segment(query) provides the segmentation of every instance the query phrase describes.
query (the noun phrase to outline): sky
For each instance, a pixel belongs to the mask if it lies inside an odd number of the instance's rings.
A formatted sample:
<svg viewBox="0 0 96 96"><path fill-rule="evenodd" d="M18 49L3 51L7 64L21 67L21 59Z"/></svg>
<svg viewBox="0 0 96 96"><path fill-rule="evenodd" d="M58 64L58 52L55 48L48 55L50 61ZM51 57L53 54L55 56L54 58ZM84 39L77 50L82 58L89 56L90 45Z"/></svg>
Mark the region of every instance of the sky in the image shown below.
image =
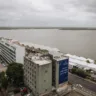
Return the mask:
<svg viewBox="0 0 96 96"><path fill-rule="evenodd" d="M95 27L96 25L96 0L0 0L0 26L28 26L30 27L39 26L60 27Z"/></svg>

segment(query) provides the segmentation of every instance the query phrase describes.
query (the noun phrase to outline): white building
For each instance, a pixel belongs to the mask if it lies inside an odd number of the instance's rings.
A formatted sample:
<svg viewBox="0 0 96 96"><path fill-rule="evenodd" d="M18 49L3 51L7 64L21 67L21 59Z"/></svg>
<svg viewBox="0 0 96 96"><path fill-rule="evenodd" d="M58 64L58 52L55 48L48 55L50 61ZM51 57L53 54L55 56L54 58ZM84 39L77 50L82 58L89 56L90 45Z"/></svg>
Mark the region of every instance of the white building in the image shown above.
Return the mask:
<svg viewBox="0 0 96 96"><path fill-rule="evenodd" d="M0 41L0 54L6 61L6 62L10 63L15 62L22 63L23 65L24 61L25 51L25 47L22 46L18 43L19 42L11 39L1 38Z"/></svg>
<svg viewBox="0 0 96 96"><path fill-rule="evenodd" d="M86 69L90 69L94 71L96 71L96 64L94 64L94 60L90 59L91 58L86 59L86 58L73 55L69 54L64 55L69 57L69 67L70 69L74 67L72 66L78 66L76 67L82 68L86 70ZM87 59L89 62L90 63L87 63Z"/></svg>
<svg viewBox="0 0 96 96"><path fill-rule="evenodd" d="M29 87L33 92L35 96L39 96L47 93L51 91L52 89L52 62L48 56L43 56L43 54L39 53L33 53L31 52L27 54L24 59L24 79L25 85Z"/></svg>

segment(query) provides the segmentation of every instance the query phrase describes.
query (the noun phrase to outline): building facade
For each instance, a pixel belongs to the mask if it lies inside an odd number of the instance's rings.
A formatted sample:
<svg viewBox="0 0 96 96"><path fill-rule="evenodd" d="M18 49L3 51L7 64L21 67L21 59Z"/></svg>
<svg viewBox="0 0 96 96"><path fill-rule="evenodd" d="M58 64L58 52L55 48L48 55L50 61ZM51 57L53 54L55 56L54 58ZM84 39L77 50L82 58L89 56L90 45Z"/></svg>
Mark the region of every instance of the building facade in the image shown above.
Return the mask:
<svg viewBox="0 0 96 96"><path fill-rule="evenodd" d="M63 54L59 52L58 54L58 52L52 53L51 51L50 55L52 60L52 85L57 89L63 86L63 85L68 83L68 68L69 62L69 58L64 56Z"/></svg>
<svg viewBox="0 0 96 96"><path fill-rule="evenodd" d="M22 46L18 44L17 45L15 41L14 41L3 38L1 39L0 40L0 54L6 61L8 63L16 62L21 63L23 64L24 62L25 51L25 47Z"/></svg>
<svg viewBox="0 0 96 96"><path fill-rule="evenodd" d="M52 63L50 59L47 58L49 57L43 56L42 55L42 54L35 53L35 54L32 55L32 54L25 56L24 61L24 79L25 85L29 87L31 89L35 96L39 96L47 93L51 91L52 89Z"/></svg>

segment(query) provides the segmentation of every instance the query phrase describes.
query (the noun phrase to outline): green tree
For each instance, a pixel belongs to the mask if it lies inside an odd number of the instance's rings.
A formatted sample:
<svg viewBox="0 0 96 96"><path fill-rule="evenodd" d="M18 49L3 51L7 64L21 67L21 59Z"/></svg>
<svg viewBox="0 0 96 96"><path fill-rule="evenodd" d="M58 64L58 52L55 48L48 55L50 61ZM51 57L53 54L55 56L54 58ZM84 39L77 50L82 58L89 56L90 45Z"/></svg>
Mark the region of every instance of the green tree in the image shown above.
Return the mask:
<svg viewBox="0 0 96 96"><path fill-rule="evenodd" d="M2 88L7 89L8 83L7 77L5 76L5 72L1 72L0 75L0 90Z"/></svg>
<svg viewBox="0 0 96 96"><path fill-rule="evenodd" d="M95 65L96 64L96 60L94 60Z"/></svg>
<svg viewBox="0 0 96 96"><path fill-rule="evenodd" d="M79 68L73 67L72 69L72 73L75 74L77 74L79 76L84 77L82 78L90 77L90 73L85 71L84 70Z"/></svg>
<svg viewBox="0 0 96 96"><path fill-rule="evenodd" d="M88 63L90 63L90 61L88 60L85 61Z"/></svg>
<svg viewBox="0 0 96 96"><path fill-rule="evenodd" d="M72 73L76 73L77 69L76 68L72 68Z"/></svg>
<svg viewBox="0 0 96 96"><path fill-rule="evenodd" d="M13 63L9 64L6 72L7 78L8 76L8 80L11 84L15 84L13 85L19 86L20 83L23 83L23 77L24 71L23 73L23 68L22 64L18 63Z"/></svg>

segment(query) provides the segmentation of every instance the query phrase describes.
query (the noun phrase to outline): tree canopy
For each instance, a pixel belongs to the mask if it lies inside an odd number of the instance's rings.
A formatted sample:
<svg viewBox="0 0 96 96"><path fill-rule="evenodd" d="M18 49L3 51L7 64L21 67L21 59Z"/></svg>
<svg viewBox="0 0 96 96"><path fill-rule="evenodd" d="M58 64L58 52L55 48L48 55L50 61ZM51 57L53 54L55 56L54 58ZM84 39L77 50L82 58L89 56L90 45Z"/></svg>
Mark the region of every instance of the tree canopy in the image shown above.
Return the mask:
<svg viewBox="0 0 96 96"><path fill-rule="evenodd" d="M85 78L88 76L90 77L90 74L82 69L73 67L72 70L73 75L74 74L78 74L77 75L82 77Z"/></svg>
<svg viewBox="0 0 96 96"><path fill-rule="evenodd" d="M0 75L0 90L2 88L7 89L8 83L7 76L6 78L5 72L1 72Z"/></svg>
<svg viewBox="0 0 96 96"><path fill-rule="evenodd" d="M19 84L23 82L23 73L24 75L23 69L23 65L19 63L12 63L10 64L9 64L7 69L6 74L8 78L8 81L12 84L19 86Z"/></svg>

